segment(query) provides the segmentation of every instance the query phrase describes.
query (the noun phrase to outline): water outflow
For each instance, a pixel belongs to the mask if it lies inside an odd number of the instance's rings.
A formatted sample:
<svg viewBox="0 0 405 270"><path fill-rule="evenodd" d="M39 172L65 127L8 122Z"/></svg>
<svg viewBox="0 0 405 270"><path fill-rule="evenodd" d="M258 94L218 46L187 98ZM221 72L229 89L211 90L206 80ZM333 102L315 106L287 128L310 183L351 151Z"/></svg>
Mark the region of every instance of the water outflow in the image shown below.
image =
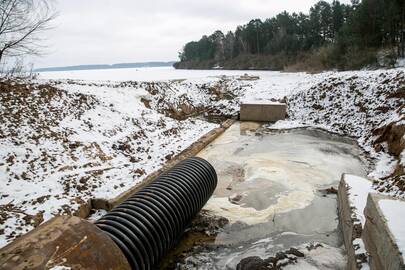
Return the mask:
<svg viewBox="0 0 405 270"><path fill-rule="evenodd" d="M97 226L112 238L122 251L133 269L150 269L158 264L167 251L174 246L190 223L192 219L202 208L215 190L217 183L217 175L214 168L205 159L194 157L183 161L159 176L151 183L134 194L96 222Z"/></svg>

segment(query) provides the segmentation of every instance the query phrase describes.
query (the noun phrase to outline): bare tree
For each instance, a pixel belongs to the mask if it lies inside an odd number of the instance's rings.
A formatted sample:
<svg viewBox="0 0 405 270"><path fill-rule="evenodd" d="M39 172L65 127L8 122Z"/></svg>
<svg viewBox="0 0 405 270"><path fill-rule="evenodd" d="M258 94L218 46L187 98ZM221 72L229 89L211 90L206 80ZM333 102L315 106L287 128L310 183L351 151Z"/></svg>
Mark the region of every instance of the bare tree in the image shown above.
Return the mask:
<svg viewBox="0 0 405 270"><path fill-rule="evenodd" d="M41 44L41 33L50 28L50 22L55 18L56 14L53 10L49 0L0 0L0 64L5 56L12 57L18 57L26 54L37 55L41 53L43 48Z"/></svg>

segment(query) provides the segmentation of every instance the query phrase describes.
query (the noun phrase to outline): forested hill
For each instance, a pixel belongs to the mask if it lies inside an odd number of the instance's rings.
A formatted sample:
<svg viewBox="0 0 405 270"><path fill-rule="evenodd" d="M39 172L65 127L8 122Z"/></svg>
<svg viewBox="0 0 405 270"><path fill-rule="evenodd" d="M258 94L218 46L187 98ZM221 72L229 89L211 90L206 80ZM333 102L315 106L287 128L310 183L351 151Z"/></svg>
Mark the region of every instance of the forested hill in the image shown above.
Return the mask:
<svg viewBox="0 0 405 270"><path fill-rule="evenodd" d="M393 65L398 57L405 57L405 0L352 0L352 4L343 4L338 1L329 2L320 1L310 8L309 14L283 12L274 17L265 20L255 19L244 25L238 26L234 32L230 31L224 35L220 30L208 36L204 35L200 40L187 43L180 54L180 62L175 64L175 68L209 68L220 67L230 69L246 69L253 68L257 69L286 70L295 71L299 70L316 71L334 68L343 69L357 69L368 66L376 66L380 65L389 66Z"/></svg>

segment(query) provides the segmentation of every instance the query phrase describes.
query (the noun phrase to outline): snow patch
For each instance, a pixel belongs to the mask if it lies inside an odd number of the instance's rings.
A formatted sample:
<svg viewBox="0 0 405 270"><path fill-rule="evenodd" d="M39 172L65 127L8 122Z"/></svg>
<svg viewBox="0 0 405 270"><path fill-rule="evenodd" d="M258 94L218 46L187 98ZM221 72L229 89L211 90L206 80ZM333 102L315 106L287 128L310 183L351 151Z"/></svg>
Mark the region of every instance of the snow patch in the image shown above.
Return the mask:
<svg viewBox="0 0 405 270"><path fill-rule="evenodd" d="M372 182L368 180L358 176L348 174L344 174L344 180L348 188L350 205L354 208L354 220L359 220L363 228L366 220L363 213L365 206L366 206L368 194L371 192L375 192L372 186Z"/></svg>
<svg viewBox="0 0 405 270"><path fill-rule="evenodd" d="M72 268L71 267L63 266L55 266L49 269L50 270L71 270Z"/></svg>
<svg viewBox="0 0 405 270"><path fill-rule="evenodd" d="M288 265L283 268L285 270L294 270L298 269L303 270L311 270L326 269L324 270L346 269L346 261L347 259L342 249L337 248L322 244L322 246L317 247L313 249L301 248L300 251L304 253L305 257L303 258L298 258L298 262L295 264Z"/></svg>

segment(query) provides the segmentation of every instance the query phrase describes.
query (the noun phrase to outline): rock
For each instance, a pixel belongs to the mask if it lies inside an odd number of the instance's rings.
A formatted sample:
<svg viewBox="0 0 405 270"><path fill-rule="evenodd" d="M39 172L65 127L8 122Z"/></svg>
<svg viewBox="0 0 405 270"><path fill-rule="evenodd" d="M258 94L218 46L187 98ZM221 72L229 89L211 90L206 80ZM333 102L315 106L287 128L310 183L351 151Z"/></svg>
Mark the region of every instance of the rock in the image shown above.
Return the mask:
<svg viewBox="0 0 405 270"><path fill-rule="evenodd" d="M325 190L327 194L338 194L338 190L334 187L331 187Z"/></svg>
<svg viewBox="0 0 405 270"><path fill-rule="evenodd" d="M279 261L277 260L282 260L288 257L286 255L284 252L278 252L276 255L276 260Z"/></svg>
<svg viewBox="0 0 405 270"><path fill-rule="evenodd" d="M239 204L239 203L242 199L243 198L242 194L235 194L231 195L228 199L230 203L231 202L233 204Z"/></svg>
<svg viewBox="0 0 405 270"><path fill-rule="evenodd" d="M267 267L266 266L266 262L265 264L264 260L257 256L251 256L253 257L248 257L241 260L238 264L236 268L238 270L264 270L269 268Z"/></svg>
<svg viewBox="0 0 405 270"><path fill-rule="evenodd" d="M285 253L293 255L297 257L303 257L305 256L304 253L301 252L297 249L295 248L291 248Z"/></svg>

